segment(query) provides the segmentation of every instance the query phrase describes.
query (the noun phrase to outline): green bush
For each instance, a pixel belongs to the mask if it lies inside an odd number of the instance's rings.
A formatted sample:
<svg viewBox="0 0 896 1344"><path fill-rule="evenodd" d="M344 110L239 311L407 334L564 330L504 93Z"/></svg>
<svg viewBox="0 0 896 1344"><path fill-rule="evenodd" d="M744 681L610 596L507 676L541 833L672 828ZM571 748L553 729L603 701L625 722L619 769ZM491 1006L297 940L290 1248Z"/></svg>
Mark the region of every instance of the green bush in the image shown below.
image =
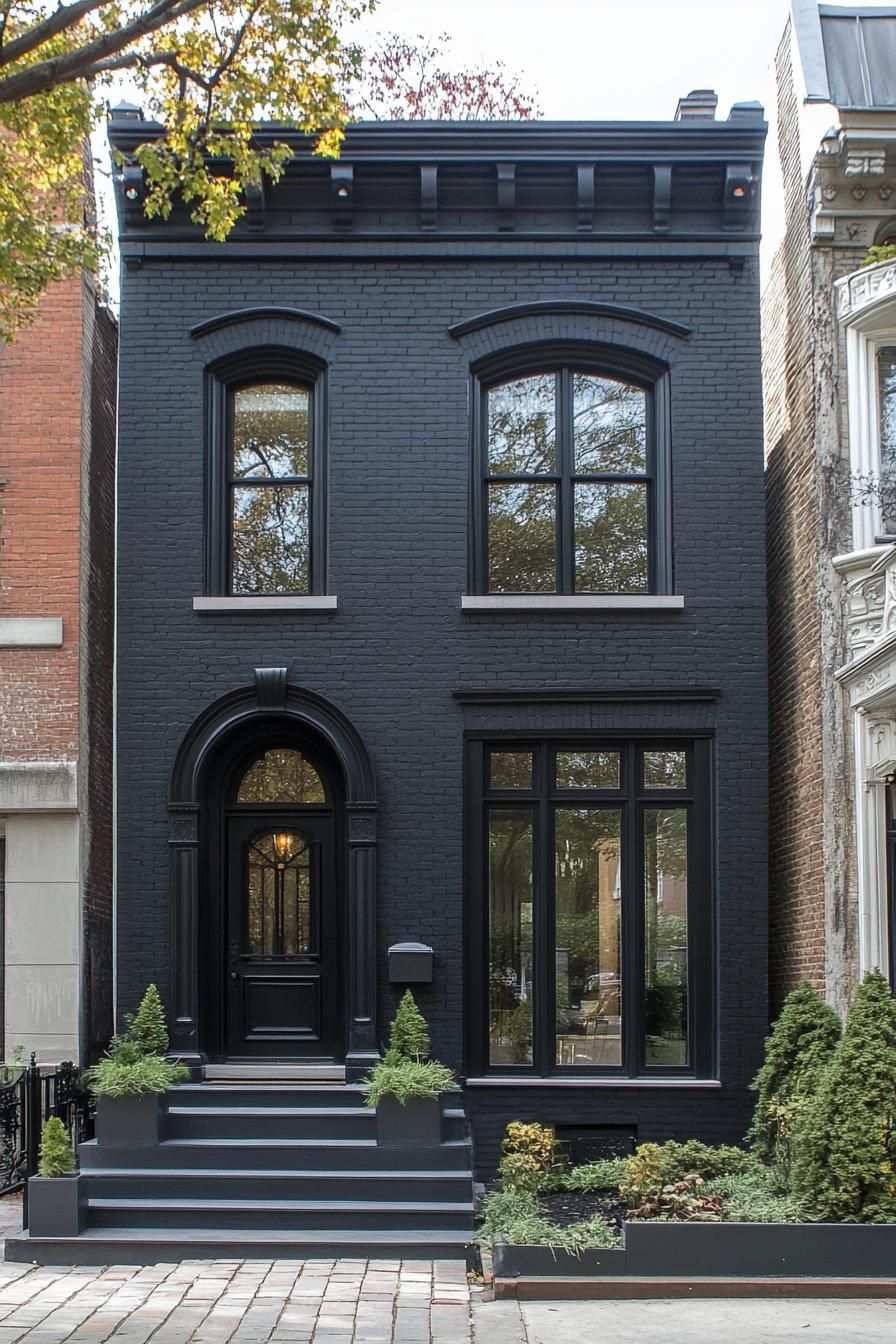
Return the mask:
<svg viewBox="0 0 896 1344"><path fill-rule="evenodd" d="M683 1143L672 1141L659 1145L650 1143L639 1145L632 1157L625 1161L624 1174L619 1186L620 1194L635 1206L660 1193L664 1186L681 1182L687 1176L696 1175L707 1181L742 1172L752 1164L750 1154L740 1148L726 1145L712 1146L697 1140L688 1140Z"/></svg>
<svg viewBox="0 0 896 1344"><path fill-rule="evenodd" d="M119 1097L150 1094L162 1094L175 1084L189 1080L191 1074L187 1068L173 1064L157 1055L146 1055L134 1060L124 1060L109 1054L86 1072L85 1079L96 1097Z"/></svg>
<svg viewBox="0 0 896 1344"><path fill-rule="evenodd" d="M620 1184L625 1178L627 1158L614 1158L599 1160L576 1167L569 1171L561 1172L551 1177L551 1188L573 1192L590 1193L600 1191L618 1191Z"/></svg>
<svg viewBox="0 0 896 1344"><path fill-rule="evenodd" d="M434 1098L456 1086L455 1076L448 1067L434 1061L419 1061L400 1057L396 1061L386 1058L377 1063L363 1083L366 1105L374 1109L385 1096L394 1096L403 1106L412 1099Z"/></svg>
<svg viewBox="0 0 896 1344"><path fill-rule="evenodd" d="M804 982L789 994L765 1046L765 1060L752 1085L757 1094L755 1113L747 1138L756 1156L773 1167L779 1186L788 1189L795 1152L799 1145L799 1130L805 1119L809 1104L817 1092L824 1072L830 1063L841 1034L840 1019L810 984Z"/></svg>
<svg viewBox="0 0 896 1344"><path fill-rule="evenodd" d="M403 1058L419 1062L429 1057L431 1047L429 1034L426 1022L419 1010L410 990L406 990L400 1002L391 1026L388 1054L391 1059Z"/></svg>
<svg viewBox="0 0 896 1344"><path fill-rule="evenodd" d="M844 1032L801 1125L792 1171L791 1192L803 1201L808 1216L819 1221L880 1222L896 1220L896 1005L887 982L878 971L867 974L849 1011Z"/></svg>
<svg viewBox="0 0 896 1344"><path fill-rule="evenodd" d="M152 1054L165 1055L169 1045L169 1039L164 1010L158 990L154 984L149 984L135 1015L127 1015L128 1027L125 1035L128 1042L144 1055Z"/></svg>
<svg viewBox="0 0 896 1344"><path fill-rule="evenodd" d="M506 1242L516 1245L543 1245L552 1249L579 1253L587 1249L613 1247L619 1245L619 1237L603 1219L597 1217L565 1227L559 1227L542 1214L534 1193L517 1190L499 1189L489 1194L483 1203L481 1239L488 1240L500 1235Z"/></svg>
<svg viewBox="0 0 896 1344"><path fill-rule="evenodd" d="M635 1220L722 1222L724 1214L721 1196L708 1191L702 1177L693 1173L676 1182L665 1184L661 1189L648 1195L643 1202L629 1211L628 1219Z"/></svg>
<svg viewBox="0 0 896 1344"><path fill-rule="evenodd" d="M543 1187L546 1177L554 1162L555 1133L553 1129L536 1123L511 1122L507 1127L502 1142L502 1156L499 1166L499 1172L505 1188L527 1191L534 1191Z"/></svg>
<svg viewBox="0 0 896 1344"><path fill-rule="evenodd" d="M61 1177L72 1173L75 1169L75 1160L71 1142L67 1131L61 1119L53 1115L45 1121L42 1128L39 1156L38 1175L46 1177Z"/></svg>
<svg viewBox="0 0 896 1344"><path fill-rule="evenodd" d="M890 243L885 244L875 245L871 246L861 264L863 266L869 266L884 261L896 258L896 244Z"/></svg>
<svg viewBox="0 0 896 1344"><path fill-rule="evenodd" d="M705 1185L706 1192L722 1196L725 1219L737 1222L800 1222L801 1213L799 1201L793 1197L779 1192L773 1173L756 1161L744 1172L719 1178Z"/></svg>

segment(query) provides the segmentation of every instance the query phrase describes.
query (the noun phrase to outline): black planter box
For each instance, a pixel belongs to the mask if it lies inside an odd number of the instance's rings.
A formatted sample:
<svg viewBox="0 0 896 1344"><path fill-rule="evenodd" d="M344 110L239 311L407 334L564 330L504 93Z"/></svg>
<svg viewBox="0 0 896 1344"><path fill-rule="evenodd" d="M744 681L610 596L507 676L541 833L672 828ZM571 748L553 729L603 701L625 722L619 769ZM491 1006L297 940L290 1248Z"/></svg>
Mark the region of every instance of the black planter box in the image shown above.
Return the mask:
<svg viewBox="0 0 896 1344"><path fill-rule="evenodd" d="M98 1144L104 1146L141 1145L152 1145L160 1143L162 1099L154 1093L120 1097L98 1097L97 1104L95 1134Z"/></svg>
<svg viewBox="0 0 896 1344"><path fill-rule="evenodd" d="M698 1223L660 1223L638 1220L624 1225L624 1239L627 1255L627 1273L637 1275L760 1277L864 1278L896 1278L896 1224Z"/></svg>
<svg viewBox="0 0 896 1344"><path fill-rule="evenodd" d="M441 1098L414 1098L403 1105L394 1096L385 1096L376 1107L377 1127L377 1141L379 1145L392 1145L438 1147L441 1142Z"/></svg>
<svg viewBox="0 0 896 1344"><path fill-rule="evenodd" d="M625 1222L620 1249L588 1250L578 1255L544 1246L515 1246L496 1238L492 1252L496 1279L570 1277L699 1278L788 1279L892 1279L896 1287L896 1224L697 1223L644 1221Z"/></svg>
<svg viewBox="0 0 896 1344"><path fill-rule="evenodd" d="M55 1238L77 1237L84 1228L84 1200L81 1190L81 1181L78 1174L57 1177L32 1176L28 1182L28 1231L30 1237Z"/></svg>

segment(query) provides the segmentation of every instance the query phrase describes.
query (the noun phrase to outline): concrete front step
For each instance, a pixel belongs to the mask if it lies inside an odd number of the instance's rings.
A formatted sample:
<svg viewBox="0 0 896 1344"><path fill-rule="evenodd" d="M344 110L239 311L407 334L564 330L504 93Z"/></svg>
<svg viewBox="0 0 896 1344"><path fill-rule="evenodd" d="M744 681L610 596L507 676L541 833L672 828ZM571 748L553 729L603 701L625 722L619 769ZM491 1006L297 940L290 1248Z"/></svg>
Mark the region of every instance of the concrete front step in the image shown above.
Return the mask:
<svg viewBox="0 0 896 1344"><path fill-rule="evenodd" d="M207 1228L211 1230L290 1230L297 1232L306 1227L357 1232L387 1228L403 1228L407 1234L428 1229L463 1228L472 1236L474 1210L472 1202L450 1203L345 1200L303 1201L280 1199L274 1200L186 1199L163 1197L156 1200L140 1198L106 1199L90 1197L87 1203L88 1225L93 1228L134 1229L136 1235L146 1228Z"/></svg>
<svg viewBox="0 0 896 1344"><path fill-rule="evenodd" d="M469 1170L445 1171L422 1169L403 1170L391 1168L381 1170L347 1169L342 1171L294 1170L187 1169L132 1167L114 1168L109 1166L83 1170L84 1187L89 1199L130 1199L136 1189L147 1199L289 1200L345 1200L347 1196L355 1200L470 1203L473 1196L472 1174Z"/></svg>
<svg viewBox="0 0 896 1344"><path fill-rule="evenodd" d="M236 1234L227 1229L183 1228L173 1232L169 1229L102 1229L90 1227L77 1238L31 1238L26 1231L6 1240L5 1260L18 1263L98 1265L142 1265L198 1259L390 1259L458 1259L473 1265L478 1255L468 1228L419 1229L410 1236L406 1228L385 1228L363 1232L328 1229L244 1230Z"/></svg>
<svg viewBox="0 0 896 1344"><path fill-rule="evenodd" d="M363 1139L279 1138L260 1141L251 1138L211 1138L169 1139L156 1146L117 1146L111 1150L92 1141L80 1144L78 1152L81 1170L87 1174L113 1165L118 1169L150 1169L212 1172L225 1168L257 1171L318 1169L321 1173L363 1169L372 1172L384 1170L414 1170L423 1165L427 1170L466 1171L471 1170L472 1150L468 1139L445 1141L437 1148L426 1149L379 1147L373 1137Z"/></svg>

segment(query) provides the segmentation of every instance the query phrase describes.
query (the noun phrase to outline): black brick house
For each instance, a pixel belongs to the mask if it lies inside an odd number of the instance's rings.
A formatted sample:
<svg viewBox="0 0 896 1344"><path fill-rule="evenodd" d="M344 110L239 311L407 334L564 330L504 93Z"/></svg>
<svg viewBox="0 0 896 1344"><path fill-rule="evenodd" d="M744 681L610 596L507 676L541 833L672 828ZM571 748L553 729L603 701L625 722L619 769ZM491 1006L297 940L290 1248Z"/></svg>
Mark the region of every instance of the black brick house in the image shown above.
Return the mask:
<svg viewBox="0 0 896 1344"><path fill-rule="evenodd" d="M227 244L208 244L185 219L145 220L138 173L127 171L120 196L122 248L118 582L118 1009L131 1010L149 981L158 982L171 1012L173 1048L208 1070L339 1069L356 1080L376 1057L404 982L390 979L389 946L410 941L433 947L432 979L414 984L439 1057L459 1071L480 1168L491 1168L502 1128L513 1117L551 1122L580 1141L741 1136L766 1024L766 692L762 429L757 250L763 110L743 104L716 122L713 98L691 96L673 123L367 124L350 129L338 162L315 159L300 136L283 181L260 194ZM148 128L121 108L110 126L113 145L125 155Z"/></svg>

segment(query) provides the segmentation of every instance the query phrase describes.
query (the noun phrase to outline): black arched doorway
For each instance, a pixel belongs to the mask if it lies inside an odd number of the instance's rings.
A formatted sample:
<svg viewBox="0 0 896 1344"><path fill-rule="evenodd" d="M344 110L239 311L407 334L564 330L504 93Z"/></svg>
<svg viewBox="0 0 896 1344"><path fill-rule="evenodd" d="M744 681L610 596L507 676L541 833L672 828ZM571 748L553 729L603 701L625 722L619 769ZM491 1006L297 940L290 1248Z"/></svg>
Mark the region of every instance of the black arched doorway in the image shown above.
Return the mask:
<svg viewBox="0 0 896 1344"><path fill-rule="evenodd" d="M376 905L375 882L376 804L372 765L357 733L342 713L321 697L287 684L285 669L257 669L254 686L224 696L199 717L184 740L173 773L169 806L172 859L172 1049L196 1066L210 1059L345 1059L347 1078L360 1076L376 1057Z"/></svg>

